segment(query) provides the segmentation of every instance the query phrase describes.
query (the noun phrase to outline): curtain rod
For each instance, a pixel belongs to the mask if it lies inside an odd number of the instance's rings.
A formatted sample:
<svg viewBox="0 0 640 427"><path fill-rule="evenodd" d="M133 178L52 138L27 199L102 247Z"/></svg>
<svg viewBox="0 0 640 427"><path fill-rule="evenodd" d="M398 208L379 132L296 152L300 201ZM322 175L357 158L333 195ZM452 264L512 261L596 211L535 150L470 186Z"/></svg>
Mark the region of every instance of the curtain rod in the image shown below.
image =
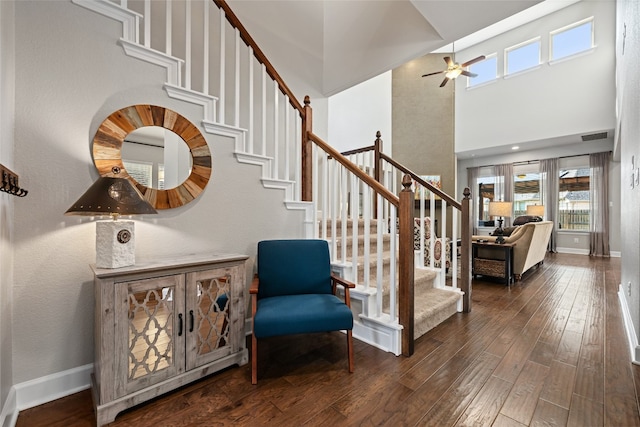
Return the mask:
<svg viewBox="0 0 640 427"><path fill-rule="evenodd" d="M539 163L540 159L536 160L532 160L512 163L514 166L519 165L526 165L530 164ZM560 159L577 157L588 156L591 154L597 154L595 153L588 153L584 154L570 155L564 156L560 156L556 158ZM611 150L608 151L611 152Z"/></svg>

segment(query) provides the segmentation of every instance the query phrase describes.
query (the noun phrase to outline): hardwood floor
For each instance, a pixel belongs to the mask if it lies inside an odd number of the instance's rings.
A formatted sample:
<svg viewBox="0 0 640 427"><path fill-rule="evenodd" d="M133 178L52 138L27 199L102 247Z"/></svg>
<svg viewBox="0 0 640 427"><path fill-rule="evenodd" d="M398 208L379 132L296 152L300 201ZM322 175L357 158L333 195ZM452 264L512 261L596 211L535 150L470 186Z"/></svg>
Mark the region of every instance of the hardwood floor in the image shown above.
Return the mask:
<svg viewBox="0 0 640 427"><path fill-rule="evenodd" d="M640 426L637 385L640 380L640 366L631 365L617 293L620 276L620 259L602 259L573 255L549 255L542 266L527 273L521 281L508 288L498 283L474 281L472 313L455 315L415 342L415 355L408 358L394 356L355 340L355 374L347 372L346 341L341 333L286 337L264 340L259 350L259 381L257 386L250 385L250 367L231 368L120 414L112 426L333 426L350 425L427 426ZM94 426L90 391L85 391L20 413L16 426Z"/></svg>

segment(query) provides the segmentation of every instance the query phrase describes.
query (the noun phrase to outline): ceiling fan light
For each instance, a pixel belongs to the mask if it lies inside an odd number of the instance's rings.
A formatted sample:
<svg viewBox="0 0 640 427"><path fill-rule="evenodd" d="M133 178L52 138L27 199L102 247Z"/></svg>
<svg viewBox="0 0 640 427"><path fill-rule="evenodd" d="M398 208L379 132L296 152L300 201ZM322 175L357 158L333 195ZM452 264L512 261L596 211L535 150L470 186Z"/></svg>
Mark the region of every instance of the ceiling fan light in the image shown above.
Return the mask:
<svg viewBox="0 0 640 427"><path fill-rule="evenodd" d="M462 69L460 68L456 68L448 71L447 70L446 77L450 79L454 79L458 77L462 72Z"/></svg>

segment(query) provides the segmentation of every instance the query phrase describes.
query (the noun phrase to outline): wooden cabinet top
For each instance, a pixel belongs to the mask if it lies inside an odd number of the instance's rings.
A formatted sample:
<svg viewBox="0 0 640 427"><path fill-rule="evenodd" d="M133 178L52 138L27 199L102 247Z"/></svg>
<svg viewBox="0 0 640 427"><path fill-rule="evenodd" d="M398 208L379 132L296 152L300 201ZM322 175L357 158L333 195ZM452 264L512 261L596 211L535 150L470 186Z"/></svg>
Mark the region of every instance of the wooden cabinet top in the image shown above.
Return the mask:
<svg viewBox="0 0 640 427"><path fill-rule="evenodd" d="M135 265L124 267L111 269L105 268L97 268L93 263L90 266L96 278L106 278L130 275L134 273L143 273L160 272L165 270L190 269L209 266L215 264L221 264L233 262L245 261L248 257L247 255L237 254L224 254L209 253L205 254L191 254L162 258L157 258L137 261Z"/></svg>

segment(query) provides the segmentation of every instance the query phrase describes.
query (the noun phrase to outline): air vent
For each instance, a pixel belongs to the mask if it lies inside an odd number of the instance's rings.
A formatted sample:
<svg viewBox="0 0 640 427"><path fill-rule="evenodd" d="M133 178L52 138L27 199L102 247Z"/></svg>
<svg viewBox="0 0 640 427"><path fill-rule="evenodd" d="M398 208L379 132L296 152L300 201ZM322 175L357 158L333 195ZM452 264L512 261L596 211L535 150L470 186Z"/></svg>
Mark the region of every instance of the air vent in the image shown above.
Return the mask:
<svg viewBox="0 0 640 427"><path fill-rule="evenodd" d="M602 139L606 139L608 135L607 132L599 132L601 133L597 133L586 135L582 135L581 137L583 142L597 140Z"/></svg>

